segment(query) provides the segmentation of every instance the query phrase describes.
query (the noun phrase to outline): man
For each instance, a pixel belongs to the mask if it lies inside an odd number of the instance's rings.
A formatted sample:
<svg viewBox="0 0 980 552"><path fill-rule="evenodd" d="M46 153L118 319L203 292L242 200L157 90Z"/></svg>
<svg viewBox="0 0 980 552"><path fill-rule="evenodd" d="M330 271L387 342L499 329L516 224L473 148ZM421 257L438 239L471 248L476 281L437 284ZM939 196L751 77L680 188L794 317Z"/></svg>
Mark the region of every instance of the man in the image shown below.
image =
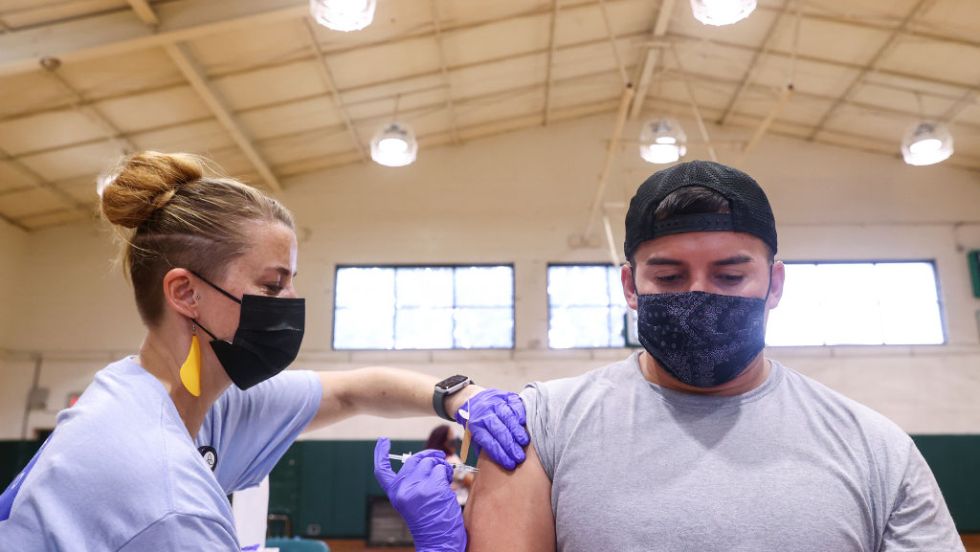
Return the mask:
<svg viewBox="0 0 980 552"><path fill-rule="evenodd" d="M644 351L582 376L529 385L523 392L531 441L525 463L511 474L483 460L466 511L470 551L594 551L673 550L720 551L811 550L820 551L963 550L962 545L931 471L907 434L883 416L763 356L766 316L779 303L784 281L784 264L774 260L777 244L774 218L764 192L749 175L717 163L694 161L659 171L641 185L627 212L623 288L629 307L638 310L638 332Z"/></svg>

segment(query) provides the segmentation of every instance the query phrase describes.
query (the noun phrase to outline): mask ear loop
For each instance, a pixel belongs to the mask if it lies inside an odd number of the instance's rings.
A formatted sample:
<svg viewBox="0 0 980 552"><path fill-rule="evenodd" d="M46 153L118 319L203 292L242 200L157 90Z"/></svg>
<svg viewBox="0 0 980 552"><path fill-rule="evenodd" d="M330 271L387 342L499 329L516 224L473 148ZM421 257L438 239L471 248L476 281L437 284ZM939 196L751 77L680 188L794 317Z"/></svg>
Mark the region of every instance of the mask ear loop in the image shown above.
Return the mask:
<svg viewBox="0 0 980 552"><path fill-rule="evenodd" d="M768 303L768 299L770 295L773 278L774 261L769 263L769 280L765 297L763 299L764 303Z"/></svg>

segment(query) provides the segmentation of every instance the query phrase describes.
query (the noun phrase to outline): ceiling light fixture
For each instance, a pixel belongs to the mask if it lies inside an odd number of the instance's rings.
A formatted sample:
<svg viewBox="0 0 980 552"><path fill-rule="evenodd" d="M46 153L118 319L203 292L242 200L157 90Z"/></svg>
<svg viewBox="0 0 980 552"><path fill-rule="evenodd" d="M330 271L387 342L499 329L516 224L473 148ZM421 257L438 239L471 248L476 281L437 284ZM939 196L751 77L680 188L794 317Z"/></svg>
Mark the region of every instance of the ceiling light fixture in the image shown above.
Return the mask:
<svg viewBox="0 0 980 552"><path fill-rule="evenodd" d="M315 20L320 24L332 30L348 32L364 29L371 24L374 18L377 0L310 0L310 11Z"/></svg>
<svg viewBox="0 0 980 552"><path fill-rule="evenodd" d="M418 144L413 133L409 127L396 122L391 122L378 131L371 141L371 157L378 164L390 167L400 167L409 165L417 159Z"/></svg>
<svg viewBox="0 0 980 552"><path fill-rule="evenodd" d="M923 166L935 164L944 161L953 154L953 138L946 126L940 123L921 121L910 127L904 135L901 148L904 160L907 164L915 166Z"/></svg>
<svg viewBox="0 0 980 552"><path fill-rule="evenodd" d="M649 121L645 123L640 134L640 156L648 162L656 164L669 164L677 161L686 154L686 135L678 122L670 118L664 118Z"/></svg>
<svg viewBox="0 0 980 552"><path fill-rule="evenodd" d="M715 26L731 25L749 16L755 9L757 5L757 0L690 0L694 17L703 24Z"/></svg>

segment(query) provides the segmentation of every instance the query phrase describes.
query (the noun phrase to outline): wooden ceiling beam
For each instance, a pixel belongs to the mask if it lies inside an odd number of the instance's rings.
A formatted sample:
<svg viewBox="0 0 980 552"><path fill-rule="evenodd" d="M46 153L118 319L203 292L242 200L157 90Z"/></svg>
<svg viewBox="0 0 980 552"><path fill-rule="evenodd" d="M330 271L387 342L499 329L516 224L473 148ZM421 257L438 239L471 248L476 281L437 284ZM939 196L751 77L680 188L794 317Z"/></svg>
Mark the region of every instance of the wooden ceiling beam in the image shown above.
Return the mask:
<svg viewBox="0 0 980 552"><path fill-rule="evenodd" d="M168 54L200 97L227 131L245 155L263 178L269 188L276 192L282 192L282 187L278 179L246 134L244 128L210 84L204 72L190 55L185 46L181 44L169 44L164 47Z"/></svg>
<svg viewBox="0 0 980 552"><path fill-rule="evenodd" d="M892 30L891 33L878 49L869 61L860 71L857 76L853 79L845 90L826 111L810 132L807 139L812 141L821 131L840 106L847 101L862 83L866 76L876 71L878 64L891 49L899 38L903 30L911 23L913 19L934 4L936 0L919 0L905 16L899 26Z"/></svg>

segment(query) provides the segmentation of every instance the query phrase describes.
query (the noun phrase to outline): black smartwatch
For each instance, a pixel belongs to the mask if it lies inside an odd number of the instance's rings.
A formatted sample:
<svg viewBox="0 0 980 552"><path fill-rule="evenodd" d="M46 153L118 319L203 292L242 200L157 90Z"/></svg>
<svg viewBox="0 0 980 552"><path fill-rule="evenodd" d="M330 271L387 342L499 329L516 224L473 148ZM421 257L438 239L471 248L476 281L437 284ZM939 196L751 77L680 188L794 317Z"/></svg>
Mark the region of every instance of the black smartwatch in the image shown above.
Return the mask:
<svg viewBox="0 0 980 552"><path fill-rule="evenodd" d="M433 396L433 407L436 414L442 418L452 422L456 421L446 412L444 402L446 397L454 394L474 382L468 377L461 375L454 375L435 384Z"/></svg>

